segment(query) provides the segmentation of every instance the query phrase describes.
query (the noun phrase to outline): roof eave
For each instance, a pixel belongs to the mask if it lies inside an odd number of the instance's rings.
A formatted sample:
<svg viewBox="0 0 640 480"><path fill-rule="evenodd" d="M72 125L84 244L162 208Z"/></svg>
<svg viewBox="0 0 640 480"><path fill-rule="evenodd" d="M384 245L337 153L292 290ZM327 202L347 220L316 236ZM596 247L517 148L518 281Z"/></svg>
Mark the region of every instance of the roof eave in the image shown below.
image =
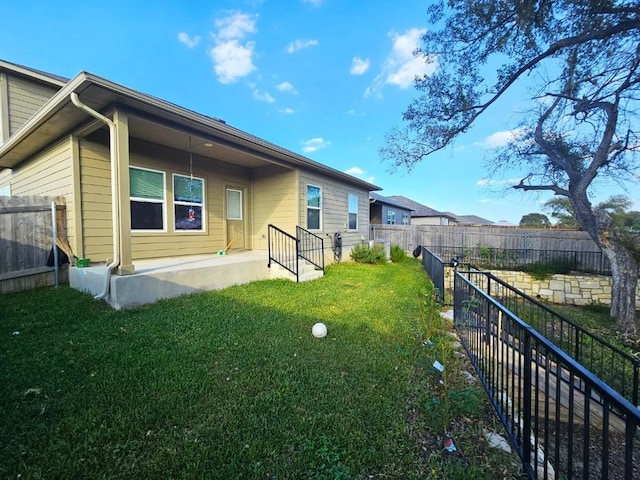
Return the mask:
<svg viewBox="0 0 640 480"><path fill-rule="evenodd" d="M81 72L67 83L31 118L13 135L0 148L0 167L10 168L24 159L14 159L7 162L2 161L3 157L8 154L23 141L70 101L70 94L74 91L79 94L90 85L94 85L130 99L152 108L175 116L180 119L195 123L205 128L220 132L235 138L240 143L247 144L260 151L274 155L288 163L300 167L304 167L336 177L370 191L382 190L378 186L322 164L266 141L229 125L218 119L206 116L152 96L136 91L95 75L85 72Z"/></svg>

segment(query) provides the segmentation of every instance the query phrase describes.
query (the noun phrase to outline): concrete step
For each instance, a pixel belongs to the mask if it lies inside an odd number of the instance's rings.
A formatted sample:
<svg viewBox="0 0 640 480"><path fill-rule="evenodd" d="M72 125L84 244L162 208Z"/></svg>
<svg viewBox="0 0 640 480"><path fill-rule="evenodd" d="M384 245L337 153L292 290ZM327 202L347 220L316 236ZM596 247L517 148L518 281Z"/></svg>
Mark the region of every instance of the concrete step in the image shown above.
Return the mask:
<svg viewBox="0 0 640 480"><path fill-rule="evenodd" d="M324 275L323 271L318 269L311 263L301 260L299 264L299 272L298 279L300 282L314 280L323 277ZM272 263L270 270L270 278L286 278L295 281L295 275L290 272L286 269L278 264Z"/></svg>

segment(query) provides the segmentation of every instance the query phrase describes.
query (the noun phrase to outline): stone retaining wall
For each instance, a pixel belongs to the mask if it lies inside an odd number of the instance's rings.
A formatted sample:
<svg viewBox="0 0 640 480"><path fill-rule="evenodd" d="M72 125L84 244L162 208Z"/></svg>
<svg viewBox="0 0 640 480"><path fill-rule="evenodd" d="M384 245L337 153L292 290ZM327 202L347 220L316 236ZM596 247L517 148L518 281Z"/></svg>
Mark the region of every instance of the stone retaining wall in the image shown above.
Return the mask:
<svg viewBox="0 0 640 480"><path fill-rule="evenodd" d="M527 273L515 271L492 271L493 274L509 284L531 296L556 303L562 304L585 305L592 302L610 305L611 301L611 277L592 275L570 275L556 274L545 280L536 280ZM636 292L636 305L640 310L640 284Z"/></svg>

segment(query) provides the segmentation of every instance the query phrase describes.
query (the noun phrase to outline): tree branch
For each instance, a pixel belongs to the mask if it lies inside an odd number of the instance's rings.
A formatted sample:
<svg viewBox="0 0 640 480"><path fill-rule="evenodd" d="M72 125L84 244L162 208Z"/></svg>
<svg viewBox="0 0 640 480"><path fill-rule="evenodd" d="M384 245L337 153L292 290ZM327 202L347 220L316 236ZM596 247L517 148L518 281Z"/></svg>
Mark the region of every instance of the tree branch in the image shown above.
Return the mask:
<svg viewBox="0 0 640 480"><path fill-rule="evenodd" d="M553 184L547 185L534 185L526 184L525 181L529 180L533 175L529 175L521 180L518 184L513 186L512 188L525 191L553 191L557 195L569 196L569 191L565 190L558 186Z"/></svg>
<svg viewBox="0 0 640 480"><path fill-rule="evenodd" d="M502 96L515 82L522 75L534 67L540 62L564 49L592 41L605 39L617 34L627 31L640 29L640 20L635 19L622 22L611 27L593 32L588 32L554 42L547 50L532 59L516 70L489 100L483 104L469 108L468 110L476 110L469 119L460 126L456 128L453 134L449 136L446 142L436 148L432 149L430 153L433 153L445 147L452 138L468 129L478 117Z"/></svg>

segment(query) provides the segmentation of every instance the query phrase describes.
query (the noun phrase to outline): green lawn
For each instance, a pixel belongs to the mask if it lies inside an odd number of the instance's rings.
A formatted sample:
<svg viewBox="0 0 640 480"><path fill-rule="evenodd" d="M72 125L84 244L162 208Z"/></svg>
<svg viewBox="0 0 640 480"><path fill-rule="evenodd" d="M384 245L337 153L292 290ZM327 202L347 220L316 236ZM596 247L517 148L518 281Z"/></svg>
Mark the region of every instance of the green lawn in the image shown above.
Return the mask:
<svg viewBox="0 0 640 480"><path fill-rule="evenodd" d="M286 281L268 281L170 300L120 313L66 286L0 296L0 478L221 478L337 479L358 478L503 478L514 464L513 457L495 455L479 440L481 428L492 422L480 389L456 386L454 357L431 293L432 288L418 262L412 259L398 264L377 265L341 264L329 267L323 280L299 284ZM458 435L459 455L448 455L437 442L445 428ZM443 386L429 365L433 357L448 365ZM328 326L328 336L320 341L311 336L311 326L320 320ZM431 347L422 345L428 337Z"/></svg>

